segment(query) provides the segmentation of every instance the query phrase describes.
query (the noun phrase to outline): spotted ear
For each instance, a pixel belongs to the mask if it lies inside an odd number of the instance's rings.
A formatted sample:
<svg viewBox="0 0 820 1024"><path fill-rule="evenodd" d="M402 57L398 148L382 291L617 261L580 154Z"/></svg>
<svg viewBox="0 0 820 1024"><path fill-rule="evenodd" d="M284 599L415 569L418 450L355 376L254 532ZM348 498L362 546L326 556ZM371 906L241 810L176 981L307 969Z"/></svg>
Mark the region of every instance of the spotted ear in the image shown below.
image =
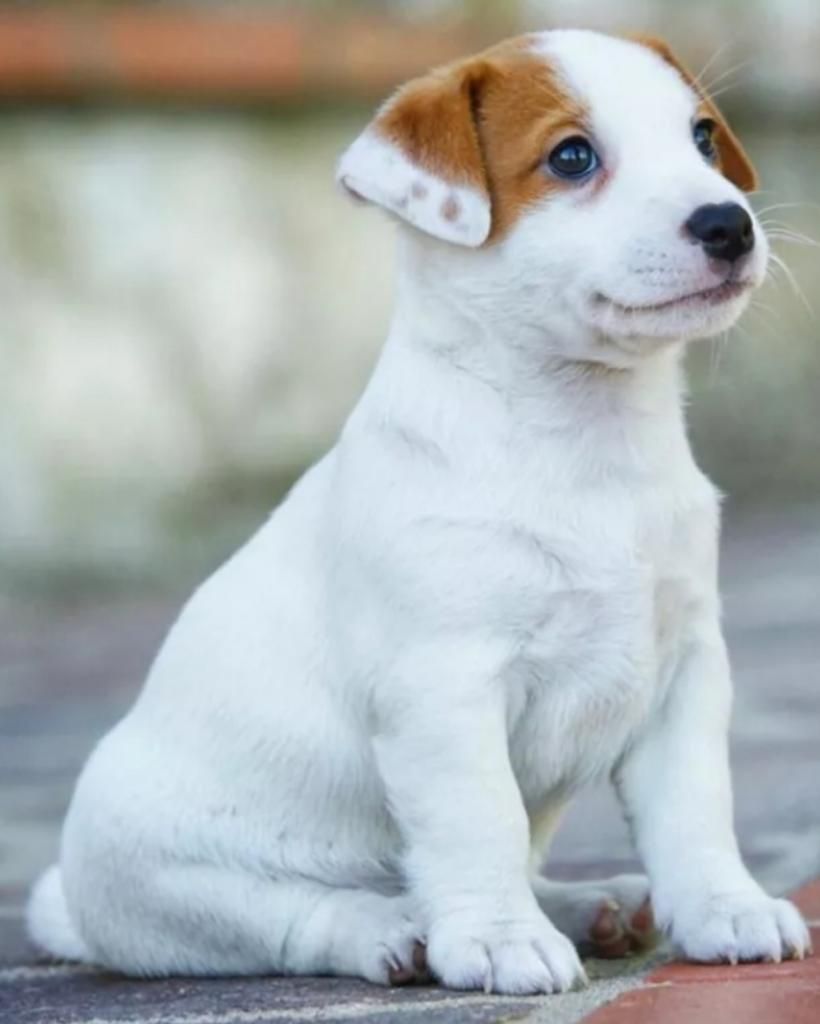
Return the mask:
<svg viewBox="0 0 820 1024"><path fill-rule="evenodd" d="M491 221L491 204L478 130L478 97L488 70L482 62L474 60L439 70L406 84L380 110L372 122L344 153L338 165L337 180L353 195L386 208L420 230L445 241L478 248L489 236Z"/></svg>
<svg viewBox="0 0 820 1024"><path fill-rule="evenodd" d="M676 56L664 41L650 36L642 35L633 35L632 40L653 49L660 57L677 70L686 83L690 86L701 99L704 111L717 125L715 140L717 147L719 160L718 165L723 175L744 191L752 193L758 186L758 176L754 167L740 142L717 107L701 84Z"/></svg>

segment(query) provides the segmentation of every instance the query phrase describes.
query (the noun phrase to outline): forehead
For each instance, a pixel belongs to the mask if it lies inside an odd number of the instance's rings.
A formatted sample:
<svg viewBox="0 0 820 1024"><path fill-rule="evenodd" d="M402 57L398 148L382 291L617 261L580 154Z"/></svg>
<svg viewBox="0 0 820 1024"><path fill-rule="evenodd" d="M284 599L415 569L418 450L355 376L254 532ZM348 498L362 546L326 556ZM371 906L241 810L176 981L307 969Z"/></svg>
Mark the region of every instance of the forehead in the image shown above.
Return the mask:
<svg viewBox="0 0 820 1024"><path fill-rule="evenodd" d="M648 45L582 30L557 30L537 34L532 37L533 50L552 68L571 96L584 106L593 126L602 131L631 130L653 134L674 129L691 118L698 106L699 99L674 67Z"/></svg>
<svg viewBox="0 0 820 1024"><path fill-rule="evenodd" d="M480 65L490 67L483 103L482 142L493 208L491 240L502 237L529 210L551 195L573 195L573 186L542 173L533 173L556 144L569 136L591 133L605 156L615 153L628 161L657 151L659 139L670 161L677 161L692 147L687 125L700 102L676 69L648 45L580 30L559 30L528 35L504 42L479 57Z"/></svg>

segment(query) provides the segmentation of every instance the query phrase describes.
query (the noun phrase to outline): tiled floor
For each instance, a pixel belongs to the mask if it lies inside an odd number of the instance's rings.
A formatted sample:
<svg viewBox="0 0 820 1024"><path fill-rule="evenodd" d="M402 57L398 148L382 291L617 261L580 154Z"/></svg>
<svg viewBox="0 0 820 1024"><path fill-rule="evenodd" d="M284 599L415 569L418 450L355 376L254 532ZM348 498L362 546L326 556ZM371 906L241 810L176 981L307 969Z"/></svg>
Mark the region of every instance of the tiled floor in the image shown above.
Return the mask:
<svg viewBox="0 0 820 1024"><path fill-rule="evenodd" d="M55 857L59 823L76 773L94 740L114 721L133 696L173 612L176 602L159 599L65 604L43 608L0 606L0 1021L16 1024L115 1024L137 1021L165 1024L249 1024L253 1021L488 1021L576 1021L638 982L645 963L621 963L617 977L603 977L586 992L558 998L518 1000L443 992L433 988L384 992L361 983L323 979L136 982L82 969L38 964L23 940L21 912L26 886ZM761 514L727 530L724 567L727 626L736 674L737 698L733 748L736 783L736 811L743 850L756 872L771 888L783 892L820 874L820 516L816 510L803 515ZM651 977L650 985L612 1005L612 1022L661 1020L666 1024L711 1020L789 1021L809 1006L820 1021L820 960L803 964L740 969L665 967ZM610 794L603 790L585 795L571 813L554 849L552 872L569 877L591 877L634 867L627 835ZM820 892L813 890L810 915L820 920ZM606 975L612 968L593 964L593 973Z"/></svg>

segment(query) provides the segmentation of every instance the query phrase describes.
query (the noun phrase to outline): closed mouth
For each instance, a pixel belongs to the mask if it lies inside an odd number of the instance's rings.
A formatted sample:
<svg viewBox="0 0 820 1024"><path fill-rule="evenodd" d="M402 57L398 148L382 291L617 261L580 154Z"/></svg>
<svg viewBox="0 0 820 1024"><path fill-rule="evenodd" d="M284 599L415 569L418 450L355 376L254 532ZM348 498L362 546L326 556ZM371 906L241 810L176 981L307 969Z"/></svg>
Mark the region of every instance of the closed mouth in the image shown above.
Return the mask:
<svg viewBox="0 0 820 1024"><path fill-rule="evenodd" d="M605 304L612 307L625 314L640 313L656 313L703 304L716 305L738 297L747 291L751 282L732 279L718 285L659 303L640 305L630 305L620 303L601 293L596 293L594 300L597 304Z"/></svg>

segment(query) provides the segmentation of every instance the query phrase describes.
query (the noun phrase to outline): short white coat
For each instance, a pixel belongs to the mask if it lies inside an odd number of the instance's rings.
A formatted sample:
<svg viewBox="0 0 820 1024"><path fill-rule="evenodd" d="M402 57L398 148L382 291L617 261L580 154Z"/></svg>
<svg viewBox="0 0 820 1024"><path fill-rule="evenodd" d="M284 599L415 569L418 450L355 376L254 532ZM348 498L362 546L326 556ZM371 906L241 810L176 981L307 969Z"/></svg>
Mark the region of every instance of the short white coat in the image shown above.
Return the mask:
<svg viewBox="0 0 820 1024"><path fill-rule="evenodd" d="M404 200L419 174L436 200L449 188L369 128L342 160L340 176L350 189L403 215L396 309L380 362L334 448L306 474L259 532L194 595L171 631L135 706L92 753L77 785L63 833L59 862L36 887L29 910L30 935L45 950L138 974L291 972L352 974L383 982L409 969L422 941L430 970L448 986L510 992L565 990L584 976L575 948L595 909L612 897L634 912L650 888L656 919L687 956L706 961L803 956L809 936L793 906L766 896L740 861L733 829L727 742L731 687L717 592L718 495L693 461L685 431L680 360L683 342L728 329L765 273L768 246L759 225L739 296L708 301L723 272L680 227L697 205L732 201L750 211L746 196L698 153L690 133L698 98L674 68L645 46L589 32L540 33L530 43L587 109L610 180L593 199L572 190L528 209L501 242L481 246L490 228L489 205L467 186L458 195L462 229ZM608 775L613 777L649 877L563 888L536 877L561 809L583 785Z"/></svg>

